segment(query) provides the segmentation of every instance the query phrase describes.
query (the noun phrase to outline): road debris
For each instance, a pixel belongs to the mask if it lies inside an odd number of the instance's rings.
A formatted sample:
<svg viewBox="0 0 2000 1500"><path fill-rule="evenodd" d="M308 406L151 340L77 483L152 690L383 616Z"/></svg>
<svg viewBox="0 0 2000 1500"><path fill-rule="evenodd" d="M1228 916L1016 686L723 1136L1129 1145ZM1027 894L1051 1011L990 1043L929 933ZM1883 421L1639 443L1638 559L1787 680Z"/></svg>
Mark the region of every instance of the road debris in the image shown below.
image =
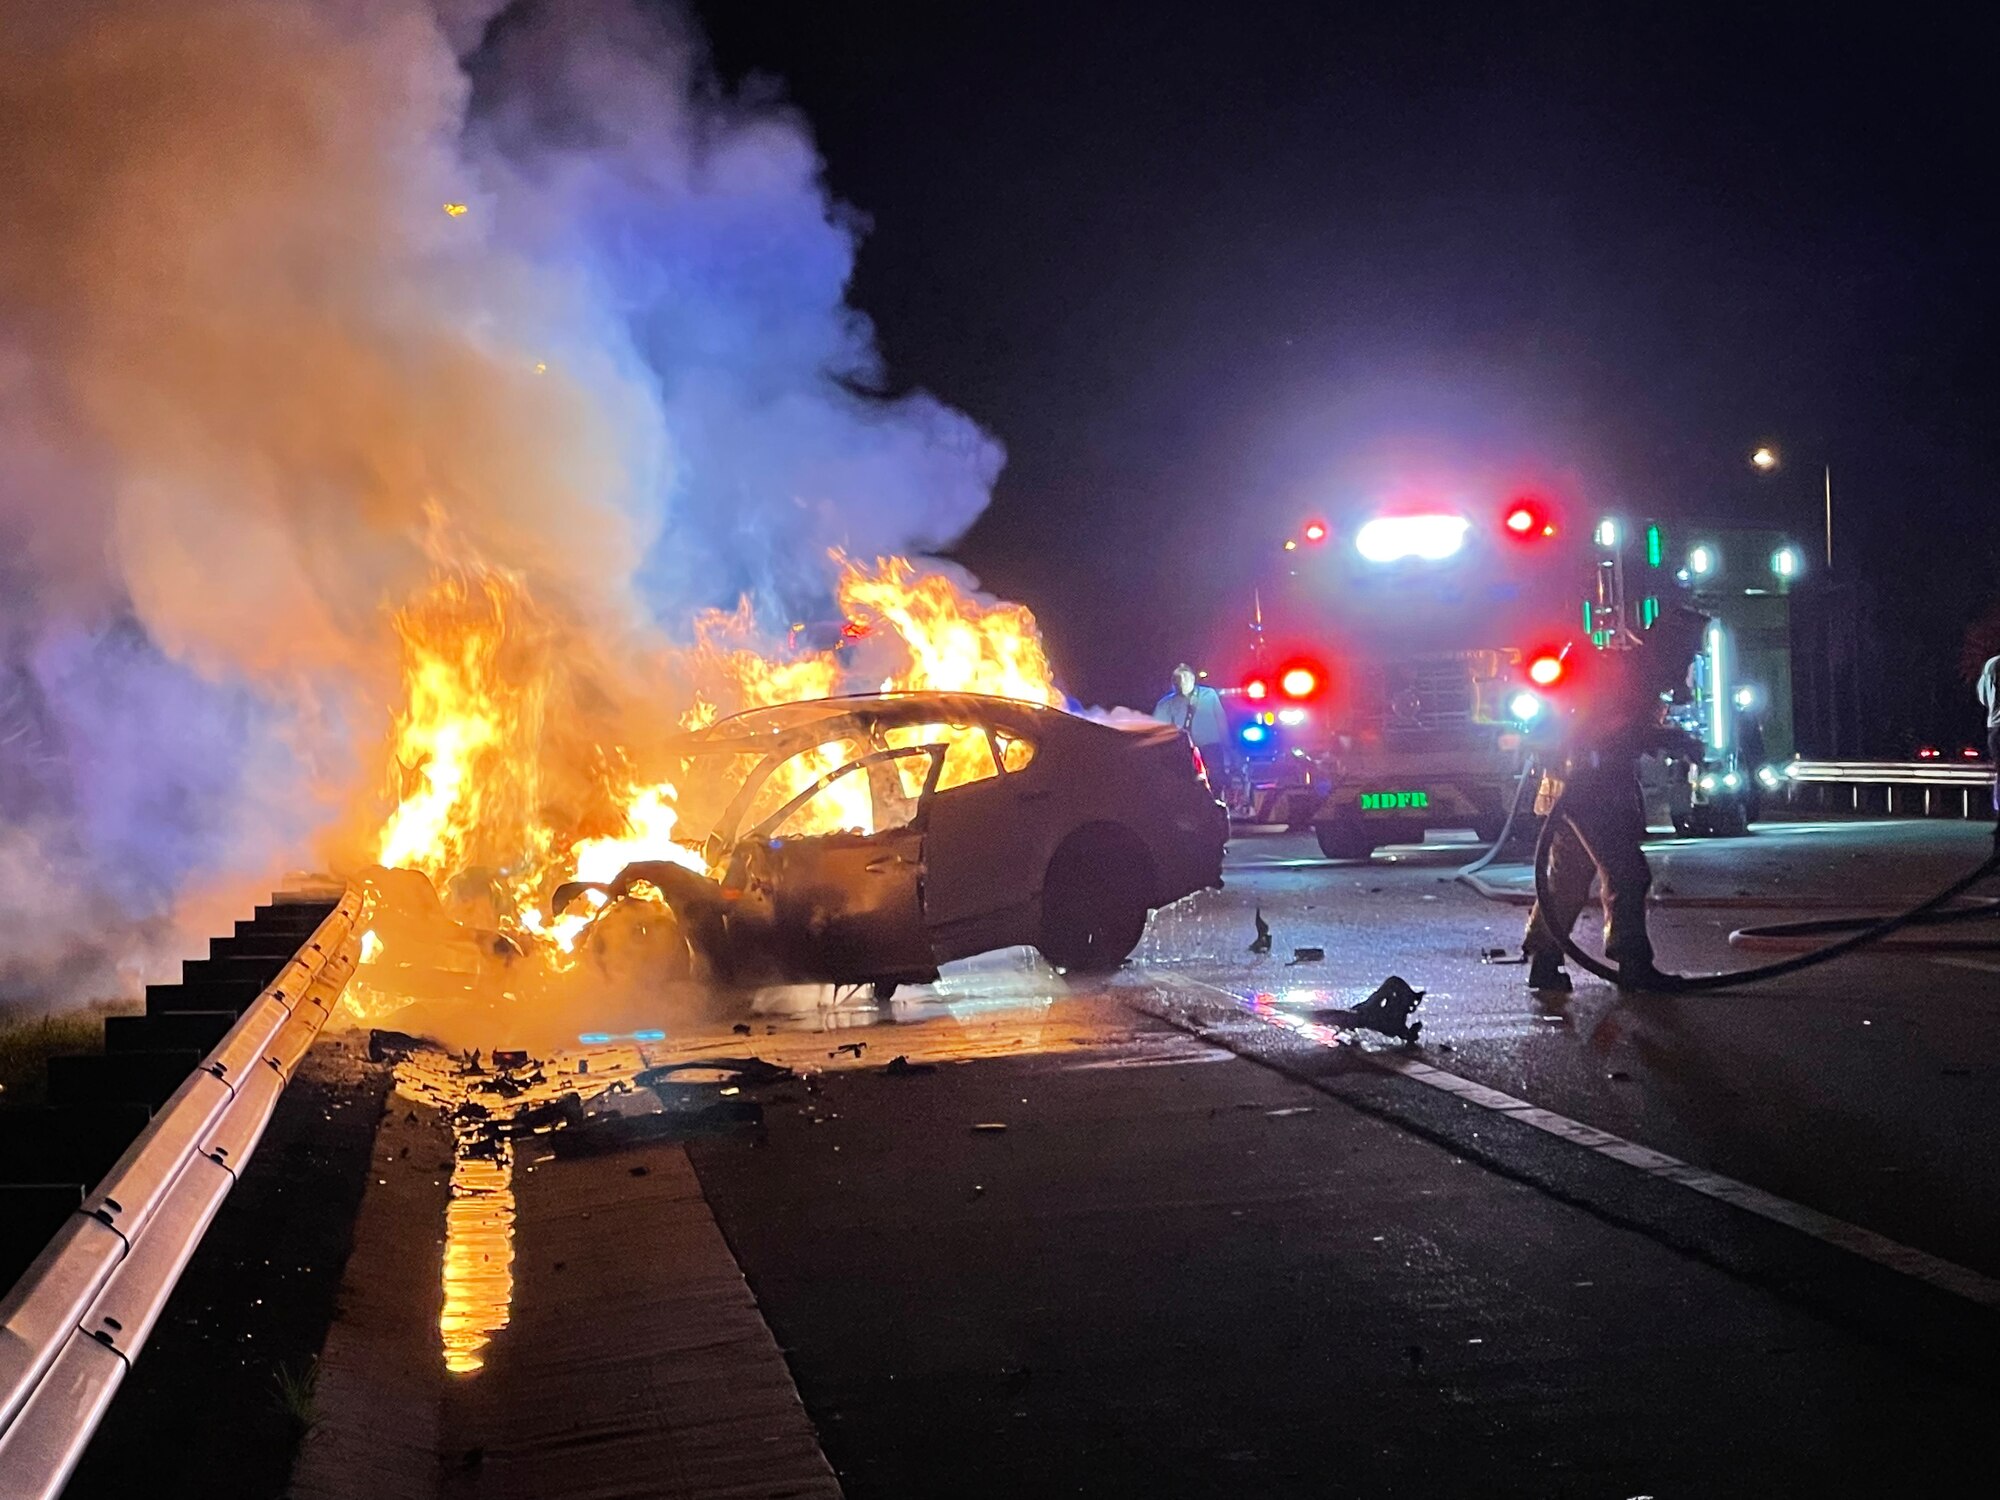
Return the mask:
<svg viewBox="0 0 2000 1500"><path fill-rule="evenodd" d="M1414 989L1402 977L1391 975L1359 1005L1351 1009L1327 1008L1312 1012L1313 1020L1338 1026L1372 1030L1395 1039L1411 1043L1418 1042L1423 1023L1409 1021L1409 1017L1421 1003L1427 992Z"/></svg>
<svg viewBox="0 0 2000 1500"><path fill-rule="evenodd" d="M912 1063L906 1054L898 1054L883 1068L886 1074L894 1076L911 1076L937 1072L936 1064L924 1063Z"/></svg>
<svg viewBox="0 0 2000 1500"><path fill-rule="evenodd" d="M1261 914L1261 905L1254 912L1255 935L1247 950L1253 954L1268 954L1272 948L1272 936L1270 928Z"/></svg>
<svg viewBox="0 0 2000 1500"><path fill-rule="evenodd" d="M1320 962L1324 960L1324 949L1320 947L1296 947L1293 952L1293 958L1288 962L1287 967L1308 963Z"/></svg>

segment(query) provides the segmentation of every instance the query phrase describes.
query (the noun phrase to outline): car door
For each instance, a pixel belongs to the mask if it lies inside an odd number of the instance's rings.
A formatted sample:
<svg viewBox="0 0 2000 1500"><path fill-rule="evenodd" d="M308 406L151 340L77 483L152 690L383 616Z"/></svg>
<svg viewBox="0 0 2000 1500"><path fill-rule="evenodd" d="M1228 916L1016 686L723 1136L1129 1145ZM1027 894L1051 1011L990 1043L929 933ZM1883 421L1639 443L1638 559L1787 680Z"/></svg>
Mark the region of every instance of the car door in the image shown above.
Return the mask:
<svg viewBox="0 0 2000 1500"><path fill-rule="evenodd" d="M1053 769L1030 741L989 735L982 729L953 729L954 736L977 735L983 747L980 758L961 757L960 770L980 773L941 787L932 797L927 814L925 916L934 952L940 962L996 948L1036 941L1042 881L1055 846L1066 830L1053 824Z"/></svg>
<svg viewBox="0 0 2000 1500"><path fill-rule="evenodd" d="M740 892L729 924L738 973L792 982L912 981L930 977L934 968L923 922L922 894L925 866L924 795L936 781L940 756L934 746L876 751L849 762L822 777L757 826L738 844L730 881ZM912 793L871 819L868 831L844 825L862 796L878 807L882 799L867 794L872 772L887 769L908 784ZM842 810L836 819L824 814L829 801ZM819 828L837 830L799 834L797 830Z"/></svg>

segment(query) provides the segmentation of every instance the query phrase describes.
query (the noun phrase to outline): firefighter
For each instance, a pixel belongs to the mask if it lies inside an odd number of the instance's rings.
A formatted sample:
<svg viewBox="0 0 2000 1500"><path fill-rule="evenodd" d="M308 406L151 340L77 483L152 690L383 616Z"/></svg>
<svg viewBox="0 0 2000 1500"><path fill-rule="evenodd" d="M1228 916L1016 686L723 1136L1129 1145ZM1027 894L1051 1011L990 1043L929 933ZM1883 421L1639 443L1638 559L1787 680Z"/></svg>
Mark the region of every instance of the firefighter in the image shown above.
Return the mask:
<svg viewBox="0 0 2000 1500"><path fill-rule="evenodd" d="M1175 667L1172 676L1172 690L1158 701L1153 712L1154 719L1181 729L1199 751L1216 785L1220 787L1227 767L1229 732L1221 696L1216 690L1200 683L1193 668L1184 662Z"/></svg>
<svg viewBox="0 0 2000 1500"><path fill-rule="evenodd" d="M1636 760L1649 751L1701 760L1701 747L1694 737L1664 722L1666 695L1686 693L1689 670L1709 621L1695 610L1680 608L1660 616L1634 648L1603 653L1593 660L1593 678L1540 787L1535 811L1546 816L1561 796L1566 817L1553 836L1548 879L1556 910L1544 913L1539 901L1531 912L1523 942L1531 989L1561 992L1572 988L1555 931L1569 932L1588 897L1594 870L1601 884L1607 958L1619 966L1622 988L1645 989L1659 980L1646 927L1645 902L1652 877L1641 846L1647 828Z"/></svg>
<svg viewBox="0 0 2000 1500"><path fill-rule="evenodd" d="M1996 777L1993 796L1995 816L1995 840L2000 843L2000 653L1985 661L1978 678L1976 692L1979 703L1986 711L1989 758L1995 767Z"/></svg>

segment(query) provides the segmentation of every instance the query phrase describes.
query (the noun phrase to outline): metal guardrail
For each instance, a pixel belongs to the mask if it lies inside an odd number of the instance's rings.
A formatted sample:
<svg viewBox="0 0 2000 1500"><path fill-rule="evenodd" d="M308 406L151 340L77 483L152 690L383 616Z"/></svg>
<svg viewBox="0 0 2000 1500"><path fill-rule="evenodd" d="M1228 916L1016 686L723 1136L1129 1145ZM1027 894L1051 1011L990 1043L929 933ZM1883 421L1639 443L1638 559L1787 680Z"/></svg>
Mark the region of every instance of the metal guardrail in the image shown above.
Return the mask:
<svg viewBox="0 0 2000 1500"><path fill-rule="evenodd" d="M1921 760L1905 762L1793 760L1780 768L1788 802L1797 801L1801 790L1815 789L1825 807L1835 788L1846 788L1849 811L1863 811L1864 793L1880 789L1883 812L1898 813L1899 792L1906 801L1915 801L1920 793L1922 815L1931 816L1938 798L1955 798L1961 817L1972 817L1991 808L1990 800L1977 801L1981 792L1989 793L1995 782L1995 767L1982 761Z"/></svg>
<svg viewBox="0 0 2000 1500"><path fill-rule="evenodd" d="M351 887L293 957L189 1076L0 1303L0 1500L42 1500L60 1493L204 1233L264 1133L279 1095L318 1035L357 964L362 895Z"/></svg>

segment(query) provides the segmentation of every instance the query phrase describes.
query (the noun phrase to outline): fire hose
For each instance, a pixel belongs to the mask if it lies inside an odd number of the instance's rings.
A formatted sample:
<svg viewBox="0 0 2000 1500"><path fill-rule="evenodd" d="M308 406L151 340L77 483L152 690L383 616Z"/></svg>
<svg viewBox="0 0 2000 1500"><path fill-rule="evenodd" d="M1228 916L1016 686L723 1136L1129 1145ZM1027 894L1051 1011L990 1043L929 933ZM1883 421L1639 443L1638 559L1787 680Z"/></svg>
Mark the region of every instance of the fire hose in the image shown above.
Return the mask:
<svg viewBox="0 0 2000 1500"><path fill-rule="evenodd" d="M1996 831L1994 851L1976 869L1909 909L1878 920L1841 918L1772 925L1741 934L1775 947L1791 937L1846 931L1849 936L1772 963L1732 972L1697 975L1649 975L1648 987L1670 993L1718 990L1771 979L1812 967L1878 942L1903 928L1992 916L2000 910L2000 903L1987 903L1971 909L1939 910L1989 877L2000 873L2000 831ZM1553 804L1536 844L1533 867L1535 896L1541 913L1555 910L1549 878L1551 857L1560 824L1566 823L1595 862L1597 856L1585 834L1564 808L1567 790ZM1588 972L1615 985L1621 983L1620 967L1586 953L1561 924L1548 922L1543 923L1559 943L1564 955ZM1953 944L1956 949L1983 947L1987 944Z"/></svg>

